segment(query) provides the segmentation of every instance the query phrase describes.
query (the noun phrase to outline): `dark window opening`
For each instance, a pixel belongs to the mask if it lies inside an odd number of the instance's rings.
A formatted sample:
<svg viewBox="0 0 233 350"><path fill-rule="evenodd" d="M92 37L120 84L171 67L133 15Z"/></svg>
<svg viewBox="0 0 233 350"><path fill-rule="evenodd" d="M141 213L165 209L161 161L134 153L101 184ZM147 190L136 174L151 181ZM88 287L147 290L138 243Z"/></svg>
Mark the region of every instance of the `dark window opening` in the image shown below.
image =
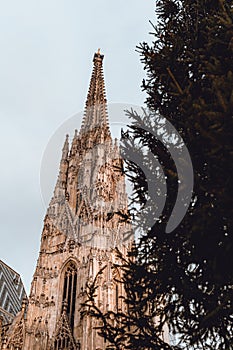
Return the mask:
<svg viewBox="0 0 233 350"><path fill-rule="evenodd" d="M59 350L64 349L74 350L74 348L70 339L68 336L61 336L60 338L55 340L54 347L55 350Z"/></svg>
<svg viewBox="0 0 233 350"><path fill-rule="evenodd" d="M74 324L75 306L76 300L77 280L77 269L74 263L70 263L67 267L65 271L64 279L63 296L63 304L65 307L67 316L72 330L73 330Z"/></svg>

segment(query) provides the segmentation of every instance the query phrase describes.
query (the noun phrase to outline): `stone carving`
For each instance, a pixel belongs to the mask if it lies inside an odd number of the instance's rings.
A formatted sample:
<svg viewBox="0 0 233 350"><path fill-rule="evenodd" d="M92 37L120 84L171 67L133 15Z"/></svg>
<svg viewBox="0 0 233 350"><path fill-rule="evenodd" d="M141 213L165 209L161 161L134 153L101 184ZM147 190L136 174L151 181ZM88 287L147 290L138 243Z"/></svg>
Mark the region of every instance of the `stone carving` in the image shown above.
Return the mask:
<svg viewBox="0 0 233 350"><path fill-rule="evenodd" d="M97 305L106 310L115 310L119 303L116 299L124 292L120 286L116 293L116 272L112 273L112 267L117 260L116 247L125 255L131 243L131 237L125 240L125 232L131 232L131 226L129 220L122 220L122 215L128 215L125 181L122 171L122 162L116 142L112 142L108 121L102 64L103 56L99 52L94 55L94 66L87 98L83 121L80 132L75 131L74 137L70 147L67 135L62 151L59 173L53 196L49 205L44 221L40 251L32 283L28 306L12 324L6 335L6 340L2 341L0 349L37 350L87 350L106 349L107 344L98 334L94 326L97 322L89 316L82 313L82 304L85 299L86 284L94 279L100 269L106 265L102 275L98 280L99 285L96 300ZM67 266L75 266L75 275L67 274Z"/></svg>

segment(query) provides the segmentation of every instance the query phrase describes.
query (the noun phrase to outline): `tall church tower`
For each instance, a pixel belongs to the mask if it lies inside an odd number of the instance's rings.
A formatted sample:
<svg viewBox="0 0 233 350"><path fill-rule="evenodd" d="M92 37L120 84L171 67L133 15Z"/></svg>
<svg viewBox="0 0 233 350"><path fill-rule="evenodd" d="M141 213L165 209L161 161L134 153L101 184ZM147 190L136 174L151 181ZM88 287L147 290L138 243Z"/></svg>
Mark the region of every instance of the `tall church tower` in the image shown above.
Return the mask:
<svg viewBox="0 0 233 350"><path fill-rule="evenodd" d="M108 344L97 333L95 329L97 325L96 320L87 315L83 315L81 305L85 299L85 293L86 283L92 281L100 269L106 265L103 273L98 280L98 287L95 304L103 310L118 310L124 307L119 296L123 294L122 285L115 281L120 272L111 268L117 260L116 247L125 255L130 245L131 224L121 219L128 214L124 175L122 171L122 160L119 153L117 142L112 140L108 122L108 117L103 72L103 55L98 51L94 56L94 64L81 128L78 134L76 130L70 147L68 134L62 151L59 173L53 196L49 205L44 221L39 257L32 282L28 304L24 303L21 311L15 319L3 341L2 349L21 350L104 350Z"/></svg>

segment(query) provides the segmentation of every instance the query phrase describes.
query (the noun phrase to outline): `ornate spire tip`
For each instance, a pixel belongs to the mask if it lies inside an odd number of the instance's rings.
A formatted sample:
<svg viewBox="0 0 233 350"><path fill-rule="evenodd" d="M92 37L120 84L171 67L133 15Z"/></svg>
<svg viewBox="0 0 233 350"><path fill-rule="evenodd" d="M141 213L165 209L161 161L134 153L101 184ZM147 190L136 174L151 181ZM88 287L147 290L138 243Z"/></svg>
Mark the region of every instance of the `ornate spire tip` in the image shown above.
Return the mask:
<svg viewBox="0 0 233 350"><path fill-rule="evenodd" d="M102 62L102 61L104 57L104 55L100 53L100 49L99 47L97 51L94 55L93 61L96 62Z"/></svg>

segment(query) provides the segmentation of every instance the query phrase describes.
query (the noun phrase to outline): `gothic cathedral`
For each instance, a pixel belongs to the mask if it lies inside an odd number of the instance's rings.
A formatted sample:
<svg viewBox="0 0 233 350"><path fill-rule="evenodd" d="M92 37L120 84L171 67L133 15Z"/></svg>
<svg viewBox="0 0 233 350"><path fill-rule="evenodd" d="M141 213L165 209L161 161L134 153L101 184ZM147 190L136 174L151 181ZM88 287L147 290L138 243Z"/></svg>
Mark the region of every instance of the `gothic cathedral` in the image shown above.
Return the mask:
<svg viewBox="0 0 233 350"><path fill-rule="evenodd" d="M117 262L116 246L125 256L131 244L132 236L130 223L122 220L122 216L127 215L127 197L121 159L117 142L112 140L108 122L107 108L103 72L103 55L98 51L94 56L92 74L81 128L78 134L76 130L70 147L67 134L62 152L59 173L53 196L49 205L44 221L44 226L41 238L40 252L32 282L30 294L28 301L23 302L22 308L0 341L0 349L21 350L104 350L107 346L105 340L99 336L96 329L97 321L88 315L82 315L82 304L85 298L86 283L92 281L100 269L106 265L97 286L96 303L101 310L116 310L124 308L120 296L124 294L122 284L116 281L116 277L120 277L120 271L111 267Z"/></svg>

